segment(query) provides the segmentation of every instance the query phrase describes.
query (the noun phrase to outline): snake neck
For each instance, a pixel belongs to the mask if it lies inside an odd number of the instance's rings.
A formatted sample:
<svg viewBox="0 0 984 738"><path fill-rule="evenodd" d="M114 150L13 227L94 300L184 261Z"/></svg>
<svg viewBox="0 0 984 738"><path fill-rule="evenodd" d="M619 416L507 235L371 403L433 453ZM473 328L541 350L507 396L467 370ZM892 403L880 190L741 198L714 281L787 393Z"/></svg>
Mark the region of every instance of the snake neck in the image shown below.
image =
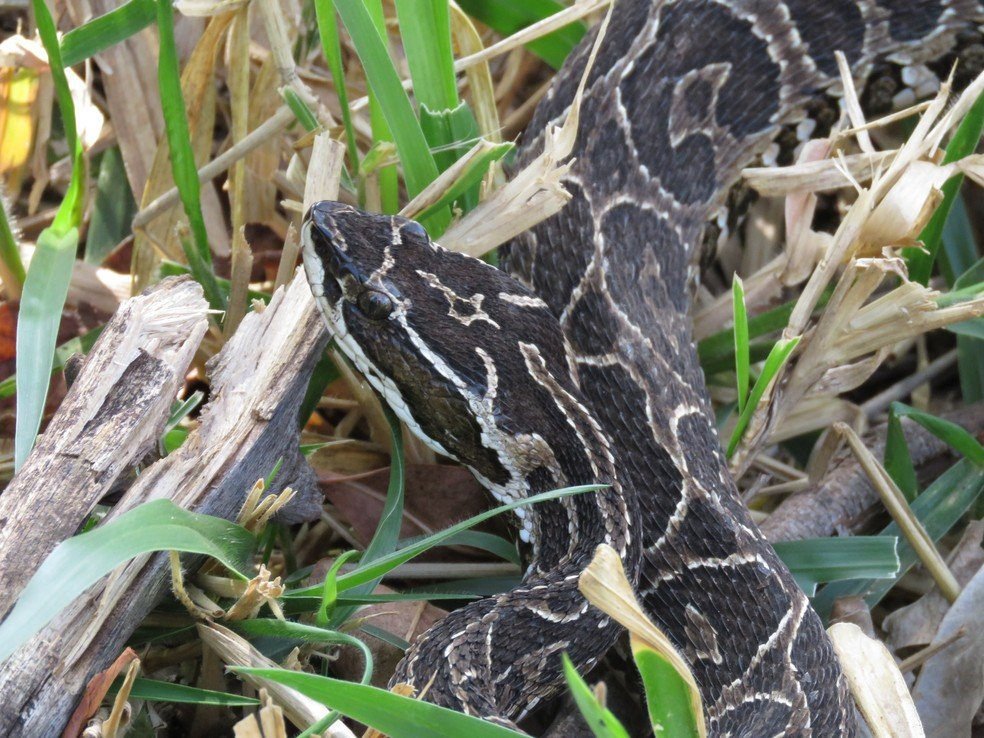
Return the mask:
<svg viewBox="0 0 984 738"><path fill-rule="evenodd" d="M877 59L901 50L917 54L924 44L946 47L955 29L981 17L981 4L970 0L803 1L671 0L617 3L602 49L590 74L580 113L581 131L566 185L573 198L559 215L517 239L504 251L503 267L542 298L560 320L572 352L576 376L592 415L610 439L626 495L639 499L643 557L638 592L646 610L684 654L701 689L712 735L851 736L856 730L855 713L830 642L802 592L748 516L732 480L712 422L713 415L692 338L688 310L701 232L741 170L769 145L782 126L800 119L805 102L837 82L836 50L843 51L860 79ZM541 132L564 115L585 68L589 41L571 58L533 120L521 163L540 153Z"/></svg>

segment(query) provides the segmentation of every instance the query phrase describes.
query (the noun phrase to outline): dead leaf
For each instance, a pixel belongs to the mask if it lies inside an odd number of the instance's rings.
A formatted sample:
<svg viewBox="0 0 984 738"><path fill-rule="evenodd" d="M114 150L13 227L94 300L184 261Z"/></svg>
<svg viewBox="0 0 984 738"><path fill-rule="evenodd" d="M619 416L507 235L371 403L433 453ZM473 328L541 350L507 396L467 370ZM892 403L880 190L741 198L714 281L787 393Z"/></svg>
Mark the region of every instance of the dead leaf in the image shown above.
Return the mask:
<svg viewBox="0 0 984 738"><path fill-rule="evenodd" d="M914 603L894 611L884 619L882 627L888 635L887 644L893 652L898 653L900 649L927 645L934 640L942 620L950 608L950 604L936 588L935 588ZM984 521L972 521L967 527L961 539L947 559L947 565L960 585L964 587L984 564L984 550L981 546L984 535Z"/></svg>
<svg viewBox="0 0 984 738"><path fill-rule="evenodd" d="M86 722L95 714L112 684L121 671L131 662L139 657L132 648L126 648L108 668L92 677L87 686L84 694L72 715L62 734L62 738L74 738L80 734Z"/></svg>
<svg viewBox="0 0 984 738"><path fill-rule="evenodd" d="M913 692L914 702L929 736L971 736L973 718L984 701L984 622L981 617L984 607L984 568L980 568L944 617L933 643L941 642L951 638L962 630L964 635L928 659L923 666Z"/></svg>
<svg viewBox="0 0 984 738"><path fill-rule="evenodd" d="M411 642L448 613L444 610L424 601L402 601L369 605L359 610L355 617L366 621L370 625L385 630ZM355 630L353 635L366 643L372 653L374 665L372 684L385 689L389 679L404 654L399 648ZM358 682L362 679L364 664L361 652L353 648L340 648L337 660L333 663L332 671L335 676L346 681ZM387 594L396 591L381 585L374 590L374 594Z"/></svg>
<svg viewBox="0 0 984 738"><path fill-rule="evenodd" d="M857 626L849 623L837 623L827 629L855 700L867 723L874 738L921 738L925 735L903 677L888 649L879 641L869 637Z"/></svg>
<svg viewBox="0 0 984 738"><path fill-rule="evenodd" d="M406 466L405 485L404 523L400 534L405 537L435 532L471 516L481 513L489 507L489 497L471 473L463 467L448 465L411 465ZM368 543L376 529L384 505L390 470L385 468L359 475L340 478L322 474L313 458L311 463L319 474L319 480L326 497L336 508L341 516L351 527L356 539L364 545Z"/></svg>

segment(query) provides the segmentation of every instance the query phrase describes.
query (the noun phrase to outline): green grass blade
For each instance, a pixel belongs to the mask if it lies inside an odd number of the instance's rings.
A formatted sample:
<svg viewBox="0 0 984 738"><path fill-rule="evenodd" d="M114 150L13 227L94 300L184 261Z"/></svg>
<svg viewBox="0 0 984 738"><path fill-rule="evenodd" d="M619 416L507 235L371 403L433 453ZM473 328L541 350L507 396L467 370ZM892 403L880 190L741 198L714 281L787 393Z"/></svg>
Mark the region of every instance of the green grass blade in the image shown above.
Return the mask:
<svg viewBox="0 0 984 738"><path fill-rule="evenodd" d="M918 238L926 249L911 248L903 249L903 255L907 262L910 279L924 285L928 284L939 251L946 222L951 209L959 194L964 178L962 174L958 174L948 180L941 189L945 197ZM984 129L984 94L974 104L957 129L947 147L942 164L947 164L973 154L977 147Z"/></svg>
<svg viewBox="0 0 984 738"><path fill-rule="evenodd" d="M891 536L861 536L855 537L809 539L774 543L774 549L790 570L799 585L809 596L814 593L817 584L848 579L870 578L881 579L894 577L898 572L900 564L897 547L898 539Z"/></svg>
<svg viewBox="0 0 984 738"><path fill-rule="evenodd" d="M585 722L596 738L629 738L629 734L611 711L601 705L588 685L578 673L566 652L562 656L564 675L570 692Z"/></svg>
<svg viewBox="0 0 984 738"><path fill-rule="evenodd" d="M452 47L449 4L447 0L395 0L400 32L414 86L414 94L419 103L434 111L451 110L457 107L459 102Z"/></svg>
<svg viewBox="0 0 984 738"><path fill-rule="evenodd" d="M63 38L61 43L63 63L67 66L73 66L126 39L155 22L157 10L155 0L129 0L113 10L69 31Z"/></svg>
<svg viewBox="0 0 984 738"><path fill-rule="evenodd" d="M602 489L606 485L583 485L546 492L502 505L467 519L374 561L345 574L338 578L338 592L345 591L374 580L424 552L445 543L459 533L469 529L482 522L495 516L521 507ZM313 596L320 593L321 584L288 592L284 595L285 599Z"/></svg>
<svg viewBox="0 0 984 738"><path fill-rule="evenodd" d="M363 656L364 668L361 683L368 684L372 677L374 667L372 653L364 642L349 634L305 624L275 619L251 619L230 624L234 630L245 635L255 637L259 636L311 643L325 643L345 645L358 649Z"/></svg>
<svg viewBox="0 0 984 738"><path fill-rule="evenodd" d="M46 228L39 236L35 253L27 275L19 310L16 338L16 363L18 380L16 402L15 435L15 470L20 469L32 449L42 418L54 361L54 353L58 330L75 260L78 243L78 230L74 228L60 236L51 228Z"/></svg>
<svg viewBox="0 0 984 738"><path fill-rule="evenodd" d="M373 141L373 146L393 144L394 140L386 113L379 99L379 94L370 80L368 93L370 125ZM379 188L381 209L386 213L396 213L399 208L399 197L398 174L395 165L380 168L375 173ZM361 0L369 14L382 45L386 60L392 63L389 54L389 42L382 0Z"/></svg>
<svg viewBox="0 0 984 738"><path fill-rule="evenodd" d="M727 455L730 457L734 452L739 444L754 411L769 385L784 365L800 341L799 336L792 339L778 341L773 347L766 360L761 374L756 381L750 393L746 406L740 414L728 445Z"/></svg>
<svg viewBox="0 0 984 738"><path fill-rule="evenodd" d="M912 503L911 509L933 541L937 541L959 521L984 491L984 469L963 458L942 475ZM863 596L870 607L874 607L906 572L918 562L918 556L909 543L904 539L898 526L894 522L880 532L878 536L891 536L899 538L898 554L900 563L898 573L890 579L859 579L832 583L823 588L813 600L814 607L822 617L828 618L835 599L850 596Z"/></svg>
<svg viewBox="0 0 984 738"><path fill-rule="evenodd" d="M85 204L85 162L81 143L76 130L75 109L61 56L55 24L44 0L32 0L37 28L47 54L72 166L70 183L51 225L39 235L36 251L24 282L16 336L16 362L21 378L16 404L14 470L21 468L33 446L41 422L49 384L58 327L67 294L78 245L78 233Z"/></svg>
<svg viewBox="0 0 984 738"><path fill-rule="evenodd" d="M524 738L523 734L452 710L373 687L315 675L286 670L230 667L233 672L271 680L283 684L328 707L338 711L393 738L460 738L465 735L471 738Z"/></svg>
<svg viewBox="0 0 984 738"><path fill-rule="evenodd" d="M298 95L296 91L289 87L285 87L280 90L282 96L285 102L306 131L311 132L319 129L319 123L315 115L308 106Z"/></svg>
<svg viewBox="0 0 984 738"><path fill-rule="evenodd" d="M948 286L953 286L957 278L973 267L980 257L972 222L963 197L956 197L950 215L945 222L942 237L942 249L939 256L941 270Z"/></svg>
<svg viewBox="0 0 984 738"><path fill-rule="evenodd" d="M521 566L521 559L516 547L515 543L497 535L478 531L465 531L454 536L444 543L448 546L467 546L486 551L518 566Z"/></svg>
<svg viewBox="0 0 984 738"><path fill-rule="evenodd" d="M396 551L401 528L404 504L404 487L405 467L401 428L399 422L388 407L383 410L390 428L391 440L391 466L386 499L380 519L373 537L363 553L360 562L360 568L384 559ZM353 594L370 594L383 578L381 574L351 588L340 587L340 589L351 589ZM331 620L333 626L338 627L353 614L354 607L342 607L337 610ZM338 581L340 586L345 577L340 577Z"/></svg>
<svg viewBox="0 0 984 738"><path fill-rule="evenodd" d="M699 726L699 721L694 712L695 700L691 693L691 687L676 669L672 662L656 651L642 644L633 638L631 642L634 660L644 683L648 714L656 735L662 738L703 738Z"/></svg>
<svg viewBox="0 0 984 738"><path fill-rule="evenodd" d="M302 401L298 417L299 424L302 429L316 409L321 397L328 385L340 377L340 372L328 353L324 352L316 365Z"/></svg>
<svg viewBox="0 0 984 738"><path fill-rule="evenodd" d="M313 0L323 53L329 69L339 103L345 131L350 171L357 176L359 169L359 158L356 135L349 107L347 88L341 50L334 0Z"/></svg>
<svg viewBox="0 0 984 738"><path fill-rule="evenodd" d="M385 504L376 530L361 559L362 564L382 558L396 550L402 523L404 492L405 465L402 438L402 430L398 421L392 411L385 407L384 411L390 430L392 447L390 473ZM367 592L372 590L375 584L366 588Z"/></svg>
<svg viewBox="0 0 984 738"><path fill-rule="evenodd" d="M404 177L410 197L415 196L437 177L438 169L398 74L387 52L385 44L363 0L336 0L336 7L352 39L373 92L393 136L403 169ZM431 219L445 227L450 218L450 213Z"/></svg>
<svg viewBox="0 0 984 738"><path fill-rule="evenodd" d="M0 257L5 267L4 279L11 279L15 281L18 293L23 286L26 278L26 273L18 246L18 241L11 223L12 217L8 211L8 201L0 188Z"/></svg>
<svg viewBox="0 0 984 738"><path fill-rule="evenodd" d="M737 406L739 414L743 412L747 400L749 389L750 358L749 347L749 333L747 313L745 304L743 284L739 276L735 274L733 280L733 288L732 292L734 324L733 328L734 342L737 397Z"/></svg>
<svg viewBox="0 0 984 738"><path fill-rule="evenodd" d="M984 340L972 337L957 335L958 366L963 400L968 403L978 402L984 399ZM984 258L980 258L972 264L954 282L954 289L961 289L984 281ZM978 324L982 321L978 320L969 322ZM950 326L951 329L958 326Z"/></svg>
<svg viewBox="0 0 984 738"><path fill-rule="evenodd" d="M435 110L422 102L419 106L419 112L421 127L433 154L439 170L443 171L447 169L459 158L468 151L469 147L479 136L478 125L468 104L461 102L455 108Z"/></svg>
<svg viewBox="0 0 984 738"><path fill-rule="evenodd" d="M438 545L444 544L447 540L481 522L501 513L529 505L603 488L602 485L583 485L539 494L528 498L497 507L468 519L404 548L360 566L355 570L339 577L339 591L346 591L370 581L378 582L385 573Z"/></svg>
<svg viewBox="0 0 984 738"><path fill-rule="evenodd" d="M904 495L907 501L912 502L918 494L918 484L906 441L904 436L899 418L894 409L890 408L888 419L886 438L883 461L883 466Z"/></svg>
<svg viewBox="0 0 984 738"><path fill-rule="evenodd" d="M891 412L899 417L909 417L958 452L977 465L984 466L984 447L969 433L962 427L944 419L934 416L898 402L894 402L891 406Z"/></svg>
<svg viewBox="0 0 984 738"><path fill-rule="evenodd" d="M211 706L240 707L256 706L260 704L259 699L217 691L198 688L185 685L145 678L138 678L134 681L129 698L150 701ZM111 691L111 695L118 690L118 684L116 689Z"/></svg>
<svg viewBox="0 0 984 738"><path fill-rule="evenodd" d="M178 507L169 500L161 499L143 504L92 530L64 541L51 552L22 591L13 609L0 627L0 662L4 661L18 648L89 587L118 566L141 554L171 550L206 555L218 560L243 579L249 578L239 572L247 570L247 564L255 546L255 539L248 531L224 519L189 512Z"/></svg>
<svg viewBox="0 0 984 738"><path fill-rule="evenodd" d="M962 397L966 403L974 403L984 400L984 340L957 335L958 367Z"/></svg>
<svg viewBox="0 0 984 738"><path fill-rule="evenodd" d="M98 266L115 247L130 234L133 217L138 210L127 180L120 148L115 146L106 150L102 156L96 181L96 192L94 197L90 222L86 237L84 262Z"/></svg>
<svg viewBox="0 0 984 738"><path fill-rule="evenodd" d="M564 9L567 6L554 0L459 0L459 5L470 15L504 36L510 35L540 20ZM559 69L568 55L584 35L587 28L582 22L574 22L528 44L527 48L555 69Z"/></svg>
<svg viewBox="0 0 984 738"><path fill-rule="evenodd" d="M193 276L201 285L211 308L218 310L225 309L225 299L218 287L212 268L211 252L201 207L200 186L191 142L185 103L181 88L179 64L174 35L173 5L170 0L157 0L157 23L160 41L158 72L159 91L169 150L173 177L191 230L193 244L182 242L184 252Z"/></svg>
<svg viewBox="0 0 984 738"><path fill-rule="evenodd" d="M724 329L709 336L698 343L698 357L704 370L708 375L733 369L735 362L735 346L733 329ZM748 329L749 339L754 339L785 328L796 302L793 300L748 319ZM765 352L758 358L755 353L763 348L762 344L751 344L751 362L765 359L771 346L765 346ZM829 288L824 292L817 305L817 310L823 309L833 291Z"/></svg>
<svg viewBox="0 0 984 738"><path fill-rule="evenodd" d="M359 626L359 630L366 634L398 649L403 652L409 650L410 646L409 642L398 636L383 629L364 622L363 624Z"/></svg>

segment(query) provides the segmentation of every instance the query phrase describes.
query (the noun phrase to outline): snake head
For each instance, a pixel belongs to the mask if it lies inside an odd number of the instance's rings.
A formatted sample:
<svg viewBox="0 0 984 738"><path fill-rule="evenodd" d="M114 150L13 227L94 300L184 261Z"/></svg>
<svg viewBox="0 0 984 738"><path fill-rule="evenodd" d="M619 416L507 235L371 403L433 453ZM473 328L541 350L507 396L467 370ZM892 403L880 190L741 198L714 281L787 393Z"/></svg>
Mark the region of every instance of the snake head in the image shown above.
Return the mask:
<svg viewBox="0 0 984 738"><path fill-rule="evenodd" d="M469 465L490 488L519 487L517 476L537 467L543 460L516 458L528 450L509 447L513 440L544 424L534 401L549 393L533 379L534 370L555 377L569 389L569 371L560 326L544 303L503 272L477 259L444 249L432 242L423 226L402 217L370 214L336 202L318 202L309 209L302 231L303 261L315 298L334 336L336 344L415 433L439 453ZM542 405L557 406L548 399Z"/></svg>

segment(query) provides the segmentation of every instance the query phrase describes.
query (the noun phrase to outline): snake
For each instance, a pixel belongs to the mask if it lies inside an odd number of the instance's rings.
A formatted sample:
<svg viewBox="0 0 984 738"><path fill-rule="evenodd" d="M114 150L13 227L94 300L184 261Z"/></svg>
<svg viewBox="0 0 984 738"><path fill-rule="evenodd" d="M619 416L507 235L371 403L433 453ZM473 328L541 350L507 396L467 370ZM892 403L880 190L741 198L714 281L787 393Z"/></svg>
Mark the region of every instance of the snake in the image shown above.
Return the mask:
<svg viewBox="0 0 984 738"><path fill-rule="evenodd" d="M398 216L368 213L341 202L316 202L305 215L301 238L306 277L337 346L416 436L437 453L466 465L497 500L509 503L564 486L602 484L601 489L515 510L518 535L530 557L518 587L456 608L412 643L392 681L412 684L428 701L512 727L562 688L562 653L583 673L598 663L620 635L620 627L581 596L577 580L600 544L616 551L644 609L686 659L701 694L709 736L854 736L858 730L857 714L831 642L807 598L756 526L740 498L719 441L687 314L700 266L702 235L745 166L762 156L782 130L803 120L809 102L839 85L837 50L843 53L860 83L883 61L933 59L953 48L959 33L984 19L984 9L974 0L617 0L593 65L588 69L591 34L572 52L538 107L521 144L518 167L540 152L547 127L564 119L587 68L574 161L562 182L572 198L560 212L502 247L499 267L444 249L418 223Z"/></svg>

